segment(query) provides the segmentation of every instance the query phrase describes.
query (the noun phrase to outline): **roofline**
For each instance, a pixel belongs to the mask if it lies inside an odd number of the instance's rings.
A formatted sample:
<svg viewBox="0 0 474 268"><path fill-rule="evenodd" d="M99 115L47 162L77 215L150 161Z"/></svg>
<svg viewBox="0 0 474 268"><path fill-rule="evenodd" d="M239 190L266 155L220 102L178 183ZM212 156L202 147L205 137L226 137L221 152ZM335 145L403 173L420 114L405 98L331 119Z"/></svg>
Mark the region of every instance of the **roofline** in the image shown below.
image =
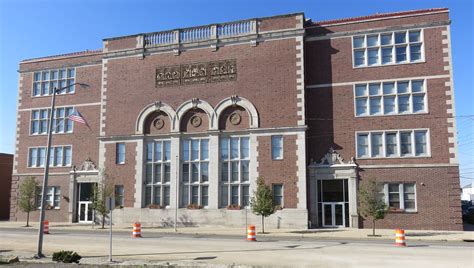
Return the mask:
<svg viewBox="0 0 474 268"><path fill-rule="evenodd" d="M69 58L83 57L87 56L98 55L103 53L103 49L96 49L94 50L89 50L74 52L62 54L53 55L35 58L25 59L20 61L20 65L22 64L40 62L45 61L62 59Z"/></svg>
<svg viewBox="0 0 474 268"><path fill-rule="evenodd" d="M314 22L304 28L315 28L329 26L333 26L349 24L360 23L370 21L384 20L388 19L409 17L416 16L432 14L443 13L449 13L449 8L433 8L431 9L427 9L407 11L393 12L383 13L364 16L355 17L339 19L329 20Z"/></svg>
<svg viewBox="0 0 474 268"><path fill-rule="evenodd" d="M190 29L194 28L203 27L219 24L225 24L238 22L250 20L260 20L277 18L282 17L290 17L292 16L303 15L304 18L304 12L295 12L297 13L292 13L276 15L272 16L260 17L256 17L252 18L242 19L231 21L213 23L201 25L186 27L177 28L161 30L162 31L149 32L134 34L121 36L105 38L101 39L104 41L107 41L121 39L125 38L136 37L141 35L158 33L163 32L169 32L178 30L183 29Z"/></svg>

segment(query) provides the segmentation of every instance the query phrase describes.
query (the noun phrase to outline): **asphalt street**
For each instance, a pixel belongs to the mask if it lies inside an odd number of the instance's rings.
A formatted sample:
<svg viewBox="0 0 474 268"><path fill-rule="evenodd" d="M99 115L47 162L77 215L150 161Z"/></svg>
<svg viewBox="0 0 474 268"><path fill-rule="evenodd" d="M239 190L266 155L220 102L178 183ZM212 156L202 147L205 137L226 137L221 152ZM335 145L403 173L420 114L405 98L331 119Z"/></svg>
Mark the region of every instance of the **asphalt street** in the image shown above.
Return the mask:
<svg viewBox="0 0 474 268"><path fill-rule="evenodd" d="M263 266L322 267L382 267L465 267L474 267L474 243L460 242L420 241L408 241L408 247L396 247L391 240L365 240L355 239L349 240L296 237L266 237L257 235L258 242L246 242L244 237L207 235L148 233L144 232L144 238L132 238L130 232L114 232L114 259L119 261L140 259L156 261L181 262L212 264L237 264ZM75 250L84 257L83 261L91 263L95 259L104 259L108 257L108 232L103 232L91 230L72 231L58 230L45 236L44 251L47 255L58 250ZM37 230L33 229L20 228L18 229L0 229L0 252L11 251L28 252L35 253L37 244Z"/></svg>

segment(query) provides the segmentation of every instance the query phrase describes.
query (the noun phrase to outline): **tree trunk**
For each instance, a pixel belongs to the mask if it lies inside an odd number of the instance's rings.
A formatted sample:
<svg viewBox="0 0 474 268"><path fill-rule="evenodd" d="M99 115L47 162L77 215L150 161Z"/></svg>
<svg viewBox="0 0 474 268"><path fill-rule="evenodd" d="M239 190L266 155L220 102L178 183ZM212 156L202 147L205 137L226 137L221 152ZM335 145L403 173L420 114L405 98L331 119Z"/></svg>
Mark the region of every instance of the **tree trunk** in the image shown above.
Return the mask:
<svg viewBox="0 0 474 268"><path fill-rule="evenodd" d="M264 234L265 233L264 226L264 217L262 214L262 233Z"/></svg>
<svg viewBox="0 0 474 268"><path fill-rule="evenodd" d="M106 228L104 227L105 225L105 215L102 215L102 229Z"/></svg>
<svg viewBox="0 0 474 268"><path fill-rule="evenodd" d="M30 227L29 224L29 216L30 212L28 210L27 214L27 218L26 227Z"/></svg>
<svg viewBox="0 0 474 268"><path fill-rule="evenodd" d="M376 221L377 220L373 219L373 236L375 236L375 227Z"/></svg>

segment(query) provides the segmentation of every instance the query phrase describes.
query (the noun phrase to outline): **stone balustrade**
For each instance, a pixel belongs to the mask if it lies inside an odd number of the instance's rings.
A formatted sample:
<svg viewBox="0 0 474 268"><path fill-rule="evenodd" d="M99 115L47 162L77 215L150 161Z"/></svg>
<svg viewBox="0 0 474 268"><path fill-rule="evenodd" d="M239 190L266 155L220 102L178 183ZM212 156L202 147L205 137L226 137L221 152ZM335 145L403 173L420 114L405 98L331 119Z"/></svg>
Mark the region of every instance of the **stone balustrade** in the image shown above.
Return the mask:
<svg viewBox="0 0 474 268"><path fill-rule="evenodd" d="M145 47L150 47L174 44L189 43L202 41L215 40L225 38L237 37L255 34L257 33L257 24L256 20L247 20L243 21L240 21L222 24L218 24L180 29L176 30L151 33L142 35Z"/></svg>

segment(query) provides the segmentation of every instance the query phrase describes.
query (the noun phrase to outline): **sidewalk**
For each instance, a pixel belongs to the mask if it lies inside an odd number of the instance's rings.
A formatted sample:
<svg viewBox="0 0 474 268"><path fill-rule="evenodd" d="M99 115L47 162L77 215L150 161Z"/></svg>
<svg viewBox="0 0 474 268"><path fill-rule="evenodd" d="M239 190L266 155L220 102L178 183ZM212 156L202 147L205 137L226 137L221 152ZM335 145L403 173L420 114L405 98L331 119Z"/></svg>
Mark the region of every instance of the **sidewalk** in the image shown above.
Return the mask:
<svg viewBox="0 0 474 268"><path fill-rule="evenodd" d="M394 239L394 230L388 229L376 229L377 237L371 237L367 235L372 234L372 229L329 228L321 229L300 230L294 229L266 229L266 234L261 234L257 226L257 236L271 237L306 238L346 239L356 240L361 239L367 240L368 239ZM474 240L474 231L443 231L421 230L405 230L407 240L420 241L424 240L429 241L455 241ZM178 234L208 235L233 236L241 236L245 237L246 231L244 228L229 228L218 226L214 227L178 227ZM50 232L54 232L54 230L84 230L89 231L94 230L100 232L108 232L108 226L104 229L100 229L100 225L84 224L61 222L54 222L49 224ZM145 226L142 227L142 233L145 237L147 233L160 233L164 234L171 233L175 234L174 228L154 227ZM24 228L26 222L18 222L0 221L0 229L13 229ZM113 226L114 231L125 232L132 232L132 225L117 224ZM38 229L38 223L36 222L30 222L30 229Z"/></svg>

